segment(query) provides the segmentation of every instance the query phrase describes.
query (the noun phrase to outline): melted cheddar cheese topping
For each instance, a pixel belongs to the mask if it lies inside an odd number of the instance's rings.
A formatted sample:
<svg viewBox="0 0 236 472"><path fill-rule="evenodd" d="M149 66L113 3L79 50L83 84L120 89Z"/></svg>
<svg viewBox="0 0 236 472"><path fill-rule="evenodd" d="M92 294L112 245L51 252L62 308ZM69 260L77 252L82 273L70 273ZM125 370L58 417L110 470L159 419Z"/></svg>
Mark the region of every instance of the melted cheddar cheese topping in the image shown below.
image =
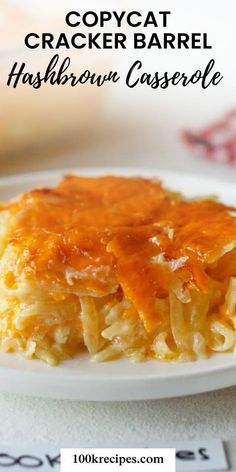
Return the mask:
<svg viewBox="0 0 236 472"><path fill-rule="evenodd" d="M212 289L212 280L226 287L220 291L221 313L227 284L236 274L236 220L233 209L211 199L187 200L177 193L164 189L160 182L137 177L129 178L108 176L92 178L67 176L53 189L37 189L24 194L17 199L1 205L1 213L9 216L8 229L4 237L2 256L7 247L12 249L13 259L2 271L3 283L7 290L17 289L20 279L38 288L47 286L47 292L55 303L61 303L66 300L73 304L74 297L93 297L111 303L113 296L118 304L124 298L131 306L122 317L133 316L130 312L137 313L148 336L157 331L165 321L162 301L167 300L170 293L175 294L178 300L186 306L197 293L208 294ZM171 333L171 345L176 338ZM79 327L82 321L77 321Z"/></svg>

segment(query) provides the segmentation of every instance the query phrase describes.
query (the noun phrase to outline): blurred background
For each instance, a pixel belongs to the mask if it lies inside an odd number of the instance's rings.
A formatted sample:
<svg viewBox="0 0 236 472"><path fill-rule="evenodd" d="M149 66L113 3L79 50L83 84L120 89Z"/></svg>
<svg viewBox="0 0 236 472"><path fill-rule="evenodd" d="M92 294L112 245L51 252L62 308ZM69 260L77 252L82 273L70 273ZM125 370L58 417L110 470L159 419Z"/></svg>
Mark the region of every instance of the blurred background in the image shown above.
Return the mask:
<svg viewBox="0 0 236 472"><path fill-rule="evenodd" d="M194 152L185 145L181 137L183 130L200 130L222 117L236 106L236 64L233 56L236 37L235 23L236 7L235 0L227 0L223 7L223 0L200 0L193 2L186 0L162 0L158 2L151 0L142 1L138 0L88 0L84 1L66 0L0 0L0 175L70 167L124 166L168 168L224 176L234 180L236 171L223 163L205 160L199 152ZM115 85L107 84L103 87L79 86L75 88L43 86L39 91L27 86L19 86L16 90L6 86L7 76L15 61L26 62L29 72L43 70L56 51L29 50L24 45L24 36L30 32L53 32L65 31L72 34L82 30L66 27L64 19L66 13L71 10L83 11L90 10L124 10L147 11L171 10L168 32L207 32L213 50L161 50L154 48L150 50L107 50L59 51L61 57L70 55L72 62L71 69L80 74L87 68L96 72L117 71L123 79L136 58L142 60L144 71L150 72L161 71L193 73L197 69L204 69L210 59L214 58L216 62L215 70L220 70L225 77L218 86L204 90L198 85L185 87L171 87L166 90L156 90L144 85L130 89L121 81ZM156 32L161 35L164 30L160 27L155 30L146 27L146 33ZM112 32L114 25L110 25L102 31Z"/></svg>

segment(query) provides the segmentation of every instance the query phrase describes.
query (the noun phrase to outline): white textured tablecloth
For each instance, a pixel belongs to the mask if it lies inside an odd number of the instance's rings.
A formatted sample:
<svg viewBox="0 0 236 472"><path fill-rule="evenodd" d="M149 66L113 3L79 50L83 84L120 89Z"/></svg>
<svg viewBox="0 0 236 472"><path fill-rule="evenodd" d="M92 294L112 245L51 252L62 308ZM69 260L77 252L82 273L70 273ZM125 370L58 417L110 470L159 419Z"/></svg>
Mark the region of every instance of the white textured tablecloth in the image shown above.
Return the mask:
<svg viewBox="0 0 236 472"><path fill-rule="evenodd" d="M236 388L229 388L221 391L187 397L153 401L109 403L77 402L39 399L5 394L0 394L0 443L15 444L25 444L42 446L46 444L54 446L80 447L104 447L111 444L115 447L121 445L142 447L147 446L157 446L160 439L165 441L187 439L220 438L226 440L235 440L236 414Z"/></svg>

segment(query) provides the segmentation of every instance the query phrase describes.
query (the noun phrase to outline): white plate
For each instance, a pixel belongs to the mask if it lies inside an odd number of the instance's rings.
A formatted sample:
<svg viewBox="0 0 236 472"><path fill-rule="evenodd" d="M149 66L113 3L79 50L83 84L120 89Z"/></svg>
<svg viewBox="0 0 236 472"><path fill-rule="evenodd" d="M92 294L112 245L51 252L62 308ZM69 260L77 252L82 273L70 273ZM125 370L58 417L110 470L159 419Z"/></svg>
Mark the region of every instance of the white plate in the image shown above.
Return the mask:
<svg viewBox="0 0 236 472"><path fill-rule="evenodd" d="M223 354L213 355L210 359L181 364L154 361L138 364L134 364L125 359L117 360L111 362L97 364L90 362L88 356L84 355L70 361L66 361L56 367L51 368L37 361L30 361L24 360L12 354L0 354L0 389L6 391L17 393L56 398L84 400L129 400L152 399L179 396L203 392L222 388L236 384L236 357L232 354ZM166 185L174 189L180 190L189 196L204 194L217 194L226 203L236 205L236 188L234 184L219 180L215 180L183 173L159 171L155 169L146 170L140 169L104 169L96 169L68 170L17 176L0 179L0 200L6 199L35 186L44 185L54 185L62 175L75 172L85 175L113 174L128 175L140 175L150 177L160 177Z"/></svg>

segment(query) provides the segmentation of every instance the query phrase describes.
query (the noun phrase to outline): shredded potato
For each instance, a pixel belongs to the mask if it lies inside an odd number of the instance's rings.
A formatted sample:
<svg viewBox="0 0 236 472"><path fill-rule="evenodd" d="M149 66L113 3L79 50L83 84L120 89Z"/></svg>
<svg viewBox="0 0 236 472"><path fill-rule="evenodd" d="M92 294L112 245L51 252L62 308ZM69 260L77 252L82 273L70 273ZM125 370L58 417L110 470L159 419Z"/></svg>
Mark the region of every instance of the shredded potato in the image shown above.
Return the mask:
<svg viewBox="0 0 236 472"><path fill-rule="evenodd" d="M187 200L179 194L165 190L158 181L136 178L108 177L98 178L66 177L55 190L45 189L32 191L0 207L0 351L5 352L15 352L28 359L39 359L51 366L87 351L95 362L102 362L125 356L136 363L151 359L180 362L204 358L216 352L236 352L236 211L210 199Z"/></svg>

